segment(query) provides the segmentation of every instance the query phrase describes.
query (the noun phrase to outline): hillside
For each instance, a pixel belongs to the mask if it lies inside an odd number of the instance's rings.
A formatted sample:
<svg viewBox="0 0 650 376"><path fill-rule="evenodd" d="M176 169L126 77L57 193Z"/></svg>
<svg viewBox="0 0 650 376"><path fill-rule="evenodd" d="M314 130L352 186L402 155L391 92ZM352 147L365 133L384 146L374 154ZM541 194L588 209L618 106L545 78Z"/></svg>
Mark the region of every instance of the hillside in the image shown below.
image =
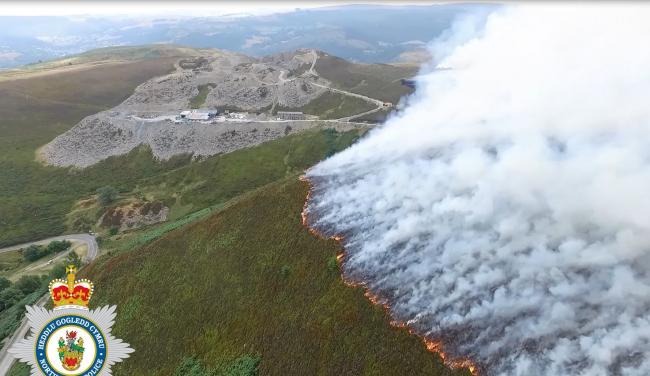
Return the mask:
<svg viewBox="0 0 650 376"><path fill-rule="evenodd" d="M367 301L361 289L347 287L341 279L335 256L339 248L335 242L318 239L302 226L300 214L308 188L294 177L268 186L245 198L223 211L180 231L176 231L140 249L96 262L84 273L95 281L97 287L93 305L117 304L121 309L114 329L117 335L128 340L137 350L129 360L116 368L115 375L172 375L184 358L195 357L210 367L226 366L242 356L249 355L260 359L260 375L451 375L437 356L428 352L420 340L404 331L390 327L384 311Z"/></svg>
<svg viewBox="0 0 650 376"><path fill-rule="evenodd" d="M314 50L306 49L258 58L221 50L210 49L173 51L190 55L178 60L174 71L164 76L153 78L139 85L131 96L117 106L85 118L73 128L50 141L39 152L39 159L48 165L85 168L112 156L124 155L141 144L148 145L157 159L166 160L180 154L190 154L201 157L230 152L308 129L319 127L336 127L340 130L358 127L355 118L387 109L402 96L411 93L411 89L401 84L401 78L410 77L414 74L414 67L351 63ZM145 48L130 48L130 52L138 56L159 55L166 51L149 51ZM123 56L126 52L112 49L105 52L97 52L87 55L95 58L107 55ZM279 111L303 111L299 118L289 119L279 115ZM190 118L187 109L202 109L207 117ZM319 73L322 66L328 78Z"/></svg>
<svg viewBox="0 0 650 376"><path fill-rule="evenodd" d="M0 245L68 231L99 231L103 255L84 272L98 284L94 304L119 304L120 314L114 330L138 350L131 359L115 370L117 375L188 375L187 368L212 370L213 375L225 374L234 367L258 368L261 375L392 375L396 374L427 375L463 374L446 369L437 356L428 352L420 340L404 330L391 327L384 309L371 305L361 290L344 285L334 256L339 251L337 243L316 238L302 226L300 215L308 188L295 177L311 165L353 143L364 130L347 127L347 122L310 129L284 125L277 139L217 155L195 159L187 152L160 161L150 147L140 145L122 155L112 156L84 169L50 168L34 161L34 151L49 139L71 128L84 117L128 102L128 98L148 90L147 82L184 64L191 72L205 61L197 57L169 57L138 48L136 61L125 61L123 50L99 52L89 60L106 62L75 70L64 68L57 73L39 75L0 81L0 108L7 121L1 124L5 135L0 155ZM135 208L154 208L165 215L140 227L129 228L115 213L126 213ZM309 74L310 67L281 56L267 58L286 72L276 78L287 79ZM322 102L336 115L348 111L351 103L331 94L321 102L309 103L320 111ZM108 204L100 204L96 190L111 185L117 196ZM249 77L256 68L243 64L243 76ZM12 375L24 375L24 366L15 366Z"/></svg>
<svg viewBox="0 0 650 376"><path fill-rule="evenodd" d="M165 147L141 149L135 141L132 151L102 161L82 170L46 167L34 160L37 150L58 136L67 132L84 119L119 105L132 96L139 86L151 79L171 72L175 63L188 57L215 52L171 46L145 46L102 49L24 69L0 74L0 114L3 120L0 124L0 190L0 246L58 234L71 228L64 219L78 200L89 197L101 186L111 184L123 191L133 189L139 179L152 177L192 162L188 154L201 152L186 141L193 138L203 143L212 139L203 137L202 131L207 128L200 124L182 128L183 134L176 148ZM215 140L207 143L211 149L216 145L224 150L231 151L246 145L251 146L273 139L323 125L319 123L268 123L241 124L225 133L210 127L209 132L217 132ZM306 105L305 111L322 113L327 119L369 109L368 104L356 98L327 93ZM262 58L290 72L285 79L306 73L309 67L304 59L312 55L306 51ZM80 144L63 143L54 151L72 146L76 150L83 150L99 133L85 134ZM163 123L154 126L161 128L161 142L169 140L169 131L175 128ZM343 122L323 124L341 131L352 129L354 125ZM183 64L192 72L189 64L197 60L190 59Z"/></svg>
<svg viewBox="0 0 650 376"><path fill-rule="evenodd" d="M5 70L0 70L0 81L34 78L39 77L90 70L104 66L113 66L126 63L141 62L147 60L167 60L172 62L179 58L196 55L196 49L170 45L153 45L151 46L110 47L93 50L52 60L27 65L17 68Z"/></svg>
<svg viewBox="0 0 650 376"><path fill-rule="evenodd" d="M71 128L84 117L111 107L126 99L138 84L152 77L166 73L172 69L174 59L162 58L124 63L110 63L72 71L65 70L46 75L0 81L0 135L0 246L35 239L62 232L64 228L62 219L71 206L73 198L91 192L103 181L114 181L118 176L113 174L124 170L126 161L115 171L110 168L111 163L106 163L93 172L76 173L63 169L45 168L34 160L35 151L48 141ZM145 169L143 165L131 167L149 174L167 166L157 166L151 161ZM131 177L120 175L122 179Z"/></svg>
<svg viewBox="0 0 650 376"><path fill-rule="evenodd" d="M336 87L360 94L374 97L387 102L397 103L401 97L413 93L413 89L400 84L400 79L415 77L420 67L415 64L402 64L398 65L380 64L365 64L353 63L324 52L319 52L319 57L314 68L321 77L334 83Z"/></svg>

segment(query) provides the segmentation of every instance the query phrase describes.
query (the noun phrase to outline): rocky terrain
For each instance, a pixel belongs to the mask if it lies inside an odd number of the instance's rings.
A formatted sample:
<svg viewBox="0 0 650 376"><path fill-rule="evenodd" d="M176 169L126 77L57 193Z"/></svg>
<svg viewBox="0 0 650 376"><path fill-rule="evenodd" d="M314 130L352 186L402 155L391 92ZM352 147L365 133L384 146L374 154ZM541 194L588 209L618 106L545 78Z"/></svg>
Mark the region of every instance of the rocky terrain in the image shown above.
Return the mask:
<svg viewBox="0 0 650 376"><path fill-rule="evenodd" d="M99 220L99 225L103 227L112 228L116 228L119 232L138 228L144 226L166 221L169 213L169 208L165 206L160 202L135 202L111 208L106 211Z"/></svg>
<svg viewBox="0 0 650 376"><path fill-rule="evenodd" d="M333 121L280 121L271 114L274 108L300 108L328 91L331 83L318 75L314 68L319 55L314 50L300 50L259 59L232 52L211 50L196 50L196 56L184 57L177 62L175 71L162 77L157 77L139 85L131 96L114 108L84 118L81 122L40 149L38 159L49 165L62 166L87 167L111 156L125 154L140 145L148 145L156 158L164 160L178 154L188 153L198 157L225 153L271 140L291 133L318 126L355 127L353 123L339 124L349 120ZM192 107L217 110L246 111L251 113L246 119L174 123L173 118L181 112ZM381 106L381 102L366 97L375 106Z"/></svg>
<svg viewBox="0 0 650 376"><path fill-rule="evenodd" d="M301 66L309 67L316 57L312 51L300 50L290 54L284 54L259 60L255 58L232 52L216 50L199 50L203 54L194 58L187 58L179 61L176 71L168 75L150 80L139 86L133 95L117 108L123 111L137 112L181 110L189 108L191 99L199 94L199 87L203 85L213 85L203 105L208 108L233 108L245 110L261 109L277 103L287 107L300 107L324 92L323 88L311 84L319 80L316 75L305 75L285 78L284 75L289 74Z"/></svg>
<svg viewBox="0 0 650 376"><path fill-rule="evenodd" d="M333 127L339 130L347 130L361 125L354 123L338 123L323 121L269 122L248 122L208 124L198 123L186 123L176 124L167 121L153 122L144 122L121 118L112 122L109 114L101 113L84 119L81 123L71 130L56 138L41 150L41 156L49 165L64 166L87 167L111 156L125 154L140 145L148 145L157 159L166 160L175 155L189 153L199 157L231 152L238 149L255 145L296 132L320 126Z"/></svg>

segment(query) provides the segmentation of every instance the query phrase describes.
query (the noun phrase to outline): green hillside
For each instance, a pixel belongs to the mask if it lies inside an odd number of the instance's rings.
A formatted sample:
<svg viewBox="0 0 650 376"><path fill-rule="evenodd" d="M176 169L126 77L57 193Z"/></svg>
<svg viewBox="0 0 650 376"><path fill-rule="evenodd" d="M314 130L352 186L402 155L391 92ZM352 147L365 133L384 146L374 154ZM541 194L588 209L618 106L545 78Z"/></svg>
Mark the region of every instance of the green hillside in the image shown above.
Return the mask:
<svg viewBox="0 0 650 376"><path fill-rule="evenodd" d="M446 369L436 355L427 352L421 341L403 330L390 327L384 311L367 300L361 289L347 287L342 281L335 261L338 245L335 241L318 239L302 226L300 215L307 191L306 185L294 177L270 185L224 210L180 231L175 231L145 247L110 258L106 257L91 265L85 274L94 280L97 287L93 305L118 304L119 313L114 332L137 350L130 359L116 368L115 375L173 375L190 357L215 370L224 369L246 355L259 360L259 375L446 375L457 374Z"/></svg>
<svg viewBox="0 0 650 376"><path fill-rule="evenodd" d="M308 188L296 178L308 167L355 142L362 131L339 133L328 128L304 132L248 148L195 161L185 154L164 162L154 160L149 149L142 147L82 170L44 167L33 159L37 148L71 127L84 116L112 107L130 95L134 87L145 80L168 71L173 61L165 51L153 53L148 48L116 49L91 52L91 58L124 59L135 52L142 61L102 64L91 68L17 80L0 81L0 197L0 246L69 231L87 231L109 207L96 204L96 189L110 185L119 193L110 206L133 200L161 203L171 208L166 222L117 233L105 228L100 231L102 256L82 272L97 283L92 305L117 304L120 309L114 332L137 350L129 360L114 369L116 375L235 376L278 375L465 375L469 372L447 370L437 355L429 353L420 340L403 329L392 328L384 310L369 303L361 289L348 287L342 281L335 256L340 249L336 242L317 238L302 226L300 215ZM379 71L364 71L359 80L352 79L357 73L336 60L331 73L339 74L337 84L355 91L379 90L390 99L404 90L393 80L405 72L373 65ZM311 106L333 105L332 118L365 105L331 95ZM16 326L23 303L0 312L1 328ZM19 363L9 373L14 376L28 375L27 368ZM374 78L370 75L383 72L388 75Z"/></svg>
<svg viewBox="0 0 650 376"><path fill-rule="evenodd" d="M190 57L201 53L199 49L167 44L158 44L154 45L126 46L116 46L100 48L87 51L79 54L66 56L62 58L41 62L26 65L21 69L29 71L39 71L59 68L64 67L74 67L78 65L125 61L139 61L152 59Z"/></svg>
<svg viewBox="0 0 650 376"><path fill-rule="evenodd" d="M401 84L400 79L414 77L420 68L415 65L362 64L353 63L320 51L315 69L320 76L334 83L335 87L396 104L401 97L412 93L413 89Z"/></svg>
<svg viewBox="0 0 650 376"><path fill-rule="evenodd" d="M362 99L338 93L328 91L301 107L290 107L276 106L275 111L299 111L307 114L318 115L320 119L337 119L362 113L374 109L376 106Z"/></svg>
<svg viewBox="0 0 650 376"><path fill-rule="evenodd" d="M153 159L137 158L137 152L128 157L113 159L81 172L43 166L35 160L35 150L72 127L84 117L115 106L131 95L136 86L147 79L166 73L172 68L173 59L163 58L119 64L108 64L85 70L67 72L16 80L0 81L0 194L0 246L41 238L64 231L63 219L75 200L94 191L105 182L150 175L183 161L177 159L166 164L157 163Z"/></svg>
<svg viewBox="0 0 650 376"><path fill-rule="evenodd" d="M190 54L196 50L162 46L154 48L145 46L100 49L79 55L88 61L121 59L129 62L111 62L76 70L67 70L67 63L59 72L52 68L47 75L38 75L17 79L0 80L0 180L0 246L8 245L58 234L76 229L66 227L65 219L76 201L93 194L98 188L109 184L114 185L122 191L130 191L138 185L140 180L154 177L190 163L190 156L179 156L162 163L153 159L147 150L136 150L127 155L108 159L83 170L45 167L35 160L36 149L73 126L84 117L113 107L128 97L137 85L150 78L168 72L179 55ZM340 86L372 96L391 98L407 92L394 78L409 74L404 68L380 65L358 65L336 58L324 56L318 59L318 70ZM337 94L327 93L301 109L305 112L319 114L326 118L336 118L366 111L372 107L366 101Z"/></svg>

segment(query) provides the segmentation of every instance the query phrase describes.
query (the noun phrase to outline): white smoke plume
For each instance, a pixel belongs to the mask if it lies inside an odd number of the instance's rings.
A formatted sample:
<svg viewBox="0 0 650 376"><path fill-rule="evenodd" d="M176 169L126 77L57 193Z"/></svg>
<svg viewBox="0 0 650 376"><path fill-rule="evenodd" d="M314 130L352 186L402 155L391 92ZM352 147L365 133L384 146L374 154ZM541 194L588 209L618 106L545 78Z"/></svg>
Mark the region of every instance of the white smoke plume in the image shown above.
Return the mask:
<svg viewBox="0 0 650 376"><path fill-rule="evenodd" d="M317 165L308 174L316 187L307 208L310 224L329 235L343 235L346 252L344 271L349 278L361 280L391 304L392 314L432 338L441 339L453 356L473 358L487 375L650 375L650 6L639 4L557 4L510 6L491 15L480 35L454 48L437 66L446 68L421 75L417 93L406 110L347 150Z"/></svg>

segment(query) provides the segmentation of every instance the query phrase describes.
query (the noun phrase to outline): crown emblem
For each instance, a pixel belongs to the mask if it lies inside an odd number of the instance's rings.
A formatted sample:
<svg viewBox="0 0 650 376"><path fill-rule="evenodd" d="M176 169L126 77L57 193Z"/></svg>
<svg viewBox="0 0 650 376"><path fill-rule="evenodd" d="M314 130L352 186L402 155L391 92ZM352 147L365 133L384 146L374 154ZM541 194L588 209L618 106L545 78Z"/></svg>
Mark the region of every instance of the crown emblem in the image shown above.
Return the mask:
<svg viewBox="0 0 650 376"><path fill-rule="evenodd" d="M64 307L69 308L75 308L88 309L88 305L94 289L92 282L86 279L75 280L76 272L76 267L71 265L66 267L67 279L54 279L49 285L49 290L55 309Z"/></svg>

